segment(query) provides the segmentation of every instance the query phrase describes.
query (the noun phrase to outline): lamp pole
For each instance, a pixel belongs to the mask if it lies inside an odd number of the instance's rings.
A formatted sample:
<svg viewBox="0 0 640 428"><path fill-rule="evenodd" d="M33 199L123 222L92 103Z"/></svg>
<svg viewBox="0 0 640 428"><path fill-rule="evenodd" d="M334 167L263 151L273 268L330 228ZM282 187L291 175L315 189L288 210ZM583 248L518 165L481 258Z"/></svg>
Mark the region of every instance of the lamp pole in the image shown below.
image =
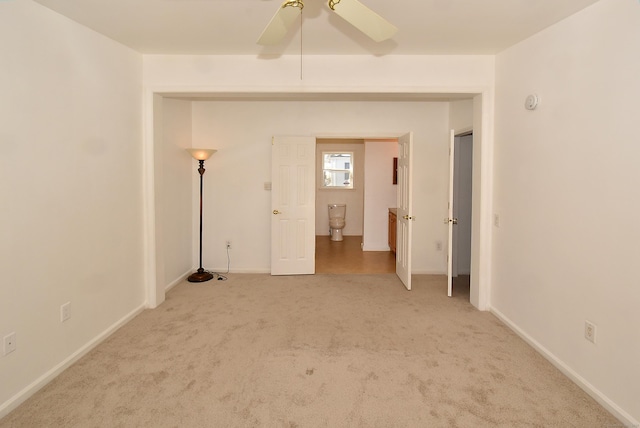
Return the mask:
<svg viewBox="0 0 640 428"><path fill-rule="evenodd" d="M204 149L187 149L195 159L199 161L199 165L198 172L200 176L200 202L199 217L200 221L199 230L199 267L196 272L192 273L188 278L188 282L203 282L211 280L213 278L213 274L205 270L202 265L202 242L203 220L203 176L205 172L204 161L210 157L216 150Z"/></svg>

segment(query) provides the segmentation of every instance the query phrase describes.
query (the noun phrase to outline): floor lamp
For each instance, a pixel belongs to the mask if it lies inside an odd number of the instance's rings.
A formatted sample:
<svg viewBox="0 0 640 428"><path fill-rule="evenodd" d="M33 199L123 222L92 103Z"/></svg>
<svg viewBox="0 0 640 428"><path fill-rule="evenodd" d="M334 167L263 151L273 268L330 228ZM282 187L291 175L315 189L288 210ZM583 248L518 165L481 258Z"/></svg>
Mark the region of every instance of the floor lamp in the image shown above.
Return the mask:
<svg viewBox="0 0 640 428"><path fill-rule="evenodd" d="M213 274L203 269L202 264L202 241L203 219L203 175L205 171L204 165L204 161L217 151L216 150L210 149L192 149L186 149L191 154L193 158L199 161L199 166L198 171L200 175L200 210L199 214L200 218L199 235L199 267L197 271L191 274L188 278L188 282L203 282L211 280L213 278Z"/></svg>

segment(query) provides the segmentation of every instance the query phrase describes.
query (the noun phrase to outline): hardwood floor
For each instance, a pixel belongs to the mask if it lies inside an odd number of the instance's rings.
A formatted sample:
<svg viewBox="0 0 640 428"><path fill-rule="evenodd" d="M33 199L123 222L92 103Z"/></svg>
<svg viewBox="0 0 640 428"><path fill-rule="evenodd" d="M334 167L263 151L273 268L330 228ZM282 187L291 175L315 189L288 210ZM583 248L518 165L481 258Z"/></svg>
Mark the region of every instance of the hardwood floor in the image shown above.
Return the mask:
<svg viewBox="0 0 640 428"><path fill-rule="evenodd" d="M352 274L355 273L395 273L395 254L390 251L362 251L361 246L362 236L344 236L342 241L331 241L329 236L316 236L316 273Z"/></svg>

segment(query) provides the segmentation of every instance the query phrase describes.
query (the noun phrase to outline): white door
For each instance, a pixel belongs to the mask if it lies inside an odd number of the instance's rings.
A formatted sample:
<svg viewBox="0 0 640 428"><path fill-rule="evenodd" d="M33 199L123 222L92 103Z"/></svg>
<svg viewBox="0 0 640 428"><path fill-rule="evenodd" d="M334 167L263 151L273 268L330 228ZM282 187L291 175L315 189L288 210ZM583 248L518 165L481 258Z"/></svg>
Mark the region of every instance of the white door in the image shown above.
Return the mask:
<svg viewBox="0 0 640 428"><path fill-rule="evenodd" d="M396 272L398 276L404 284L407 290L411 290L411 248L412 226L413 217L412 212L412 176L411 172L412 164L411 158L412 148L412 133L408 133L398 138L398 178L397 201L397 238L396 261Z"/></svg>
<svg viewBox="0 0 640 428"><path fill-rule="evenodd" d="M449 158L449 183L448 206L448 213L445 222L448 226L447 264L447 273L448 295L450 298L452 295L453 263L453 248L454 244L453 239L453 227L456 221L453 215L454 176L455 164L455 139L454 130L450 130Z"/></svg>
<svg viewBox="0 0 640 428"><path fill-rule="evenodd" d="M314 274L315 270L315 137L272 137L272 178L271 231L271 275Z"/></svg>

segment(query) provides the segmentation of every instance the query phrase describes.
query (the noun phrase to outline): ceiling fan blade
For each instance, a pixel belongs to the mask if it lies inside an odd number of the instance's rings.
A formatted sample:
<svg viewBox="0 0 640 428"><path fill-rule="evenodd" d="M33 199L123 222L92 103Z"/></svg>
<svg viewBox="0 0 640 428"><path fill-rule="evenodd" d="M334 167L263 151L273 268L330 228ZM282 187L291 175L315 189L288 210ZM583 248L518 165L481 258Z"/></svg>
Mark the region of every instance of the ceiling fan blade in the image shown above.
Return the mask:
<svg viewBox="0 0 640 428"><path fill-rule="evenodd" d="M397 32L397 28L379 15L357 0L329 0L329 6L334 12L375 41L380 42L389 39Z"/></svg>
<svg viewBox="0 0 640 428"><path fill-rule="evenodd" d="M302 1L285 1L279 8L269 23L264 30L257 43L261 45L273 45L279 43L286 35L289 30L301 14L302 8L304 7Z"/></svg>

